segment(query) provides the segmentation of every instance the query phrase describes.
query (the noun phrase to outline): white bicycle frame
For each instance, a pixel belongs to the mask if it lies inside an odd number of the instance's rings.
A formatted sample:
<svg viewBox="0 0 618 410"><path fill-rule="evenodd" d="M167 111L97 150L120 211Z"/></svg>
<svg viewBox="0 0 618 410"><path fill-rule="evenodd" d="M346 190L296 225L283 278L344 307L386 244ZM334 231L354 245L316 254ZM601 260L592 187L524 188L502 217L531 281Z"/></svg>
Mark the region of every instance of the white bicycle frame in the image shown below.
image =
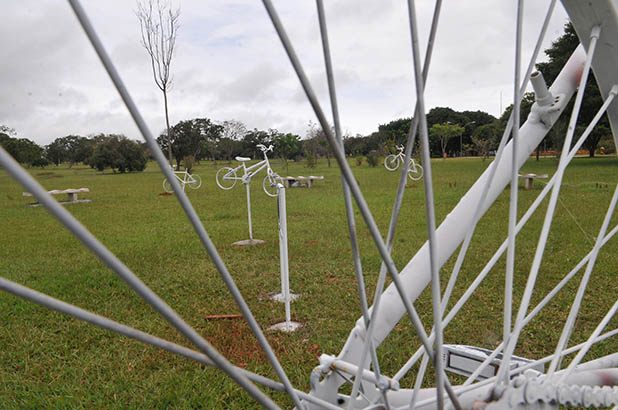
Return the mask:
<svg viewBox="0 0 618 410"><path fill-rule="evenodd" d="M404 152L405 148L403 145L399 145L396 147L399 153L395 154L396 158L401 161L402 164L405 164L405 156ZM414 171L416 170L417 165L413 158L411 156L408 169Z"/></svg>
<svg viewBox="0 0 618 410"><path fill-rule="evenodd" d="M266 408L278 408L253 382L287 392L297 408L338 408L334 403L351 408L357 405L369 408L384 407L379 403L363 403L382 394L387 408L412 407L409 403L444 408L444 391L463 408L474 408L476 400L490 400L491 384L471 386L472 390L458 389L456 396L449 381L442 376L442 329L453 316L442 316L448 295L441 301L438 270L461 244L464 253L476 223L509 182L516 193L517 171L545 136L577 89L583 91L591 63L594 68L612 129L618 128L618 105L609 106L618 92L613 80L618 54L611 39L618 38L618 4L608 2L563 1L588 51L588 57L581 47L576 50L548 91L540 75L531 76L537 100L526 123L520 129L518 114L508 125L495 160L436 230L426 120L423 115L415 116L423 143L422 158L427 170L425 181L428 228L428 241L399 273L390 254L394 230L390 228L386 242L379 230L347 162L338 129L333 133L270 2L264 2L342 170L347 204L353 197L383 260L373 305L369 310L361 304L363 313L338 357L323 357L311 377L312 392L308 395L294 389L196 213L184 192L178 192L177 198L203 244L237 303L279 379L279 383L237 367L230 363L86 229L0 147L0 164L96 255L170 323L198 348L199 352L165 341L30 290L0 277L0 288L62 312L139 340L220 368ZM416 355L392 379L380 374L378 367L368 368L370 351L378 347L406 312L436 370L436 389L413 390L399 388L399 379L420 356ZM508 382L508 365L520 331L525 324L531 295L538 272L565 167L577 150L577 146L569 153L577 116L573 114L558 170L544 193L552 192L539 245L512 333L505 337L504 358L498 377ZM532 391L540 385L520 380L528 388L517 390L522 384L506 386L507 393L522 394L521 398L509 396L492 408L523 408L518 404L543 405L540 398L550 401L550 393L569 403L587 402L589 398L603 400L604 391L573 390L578 396L573 400L569 383L559 392L552 382L565 383L565 377L570 376L581 384L588 373L570 374L607 323L604 319L566 370L561 370L546 380L545 391ZM180 189L179 178L173 170L165 167L166 160L127 91L77 0L69 0L73 9L172 187ZM431 281L435 332L428 336L412 304ZM604 369L598 380L585 385L618 384L618 370L608 368L618 366L618 354L581 365L577 370ZM423 89L415 30L412 30L418 112L424 113ZM339 395L338 388L347 378L344 373L355 377L352 392L349 396ZM249 179L266 166L273 173L266 159L250 167L242 166ZM593 250L595 259L605 233L605 221ZM506 242L487 265L490 270L507 246ZM604 16L608 32L601 32L597 16ZM615 195L606 217L608 223L617 203ZM356 399L361 381L371 388L363 388L363 399ZM511 127L517 132L508 145L504 146ZM509 243L521 225L509 227ZM387 272L393 283L382 293ZM416 17L411 7L410 17L411 27L415 27ZM617 302L606 316L608 321L618 308ZM553 363L565 352L560 346L560 353L553 357ZM412 142L416 131L413 124L409 138ZM582 103L579 90L574 106ZM519 113L519 95L513 113ZM519 91L520 80L516 77L515 85ZM536 206L544 199L540 195ZM403 192L403 181L398 192Z"/></svg>
<svg viewBox="0 0 618 410"><path fill-rule="evenodd" d="M174 175L175 177L181 185L183 192L184 190L186 185L189 184L196 182L195 178L185 170L186 171L174 171Z"/></svg>
<svg viewBox="0 0 618 410"><path fill-rule="evenodd" d="M272 151L273 146L272 145L267 148L262 145L261 147L258 145L262 151L265 159L253 165L247 167L245 162L243 161L241 165L233 169L236 173L242 169L244 174L240 177L232 178L239 180L246 185L250 183L251 178L257 174L266 167L268 176L274 174L270 165L269 160L266 154L268 151Z"/></svg>

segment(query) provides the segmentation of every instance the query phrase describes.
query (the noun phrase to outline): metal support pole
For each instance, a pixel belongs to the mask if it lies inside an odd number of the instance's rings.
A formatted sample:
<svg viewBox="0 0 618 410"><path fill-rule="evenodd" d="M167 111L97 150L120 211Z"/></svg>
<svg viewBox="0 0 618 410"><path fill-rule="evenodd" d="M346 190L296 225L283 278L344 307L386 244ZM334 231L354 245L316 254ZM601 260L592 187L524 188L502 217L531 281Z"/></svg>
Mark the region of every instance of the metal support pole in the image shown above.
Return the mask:
<svg viewBox="0 0 618 410"><path fill-rule="evenodd" d="M291 321L291 301L299 296L295 294L291 294L289 283L288 245L287 236L287 220L285 187L280 183L277 184L278 212L279 244L280 254L281 293L272 297L273 300L285 303L285 322L274 324L270 329L289 332L294 331L302 324Z"/></svg>
<svg viewBox="0 0 618 410"><path fill-rule="evenodd" d="M250 187L249 183L246 184L247 200L248 219L249 235L250 241L252 241L253 240L252 229L251 208L250 193Z"/></svg>
<svg viewBox="0 0 618 410"><path fill-rule="evenodd" d="M244 246L249 246L261 244L265 242L264 240L256 239L253 238L252 227L251 205L250 192L250 183L251 179L250 178L245 182L242 183L246 186L247 203L249 235L249 239L245 240L238 241L233 243L233 245Z"/></svg>
<svg viewBox="0 0 618 410"><path fill-rule="evenodd" d="M287 229L286 201L285 190L282 184L277 184L278 194L279 235L280 251L280 259L282 283L282 291L285 303L285 308L286 324L291 323L290 302L289 275L288 256Z"/></svg>

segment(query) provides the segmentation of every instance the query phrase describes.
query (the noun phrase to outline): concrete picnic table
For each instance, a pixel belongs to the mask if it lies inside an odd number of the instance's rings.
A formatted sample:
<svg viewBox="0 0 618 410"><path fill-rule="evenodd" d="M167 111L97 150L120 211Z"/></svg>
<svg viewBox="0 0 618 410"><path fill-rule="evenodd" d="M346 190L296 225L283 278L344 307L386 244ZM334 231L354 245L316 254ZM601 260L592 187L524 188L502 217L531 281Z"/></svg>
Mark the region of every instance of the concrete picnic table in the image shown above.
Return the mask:
<svg viewBox="0 0 618 410"><path fill-rule="evenodd" d="M545 179L548 178L548 174L540 174L540 175L532 173L527 173L529 174L518 174L519 178L521 178L525 179L525 189L528 190L532 188L533 183L534 179L539 178Z"/></svg>
<svg viewBox="0 0 618 410"><path fill-rule="evenodd" d="M310 188L315 180L320 180L324 179L324 176L315 176L311 175L307 177L303 176L295 176L297 177L290 176L282 177L282 179L286 188L295 187L306 187Z"/></svg>
<svg viewBox="0 0 618 410"><path fill-rule="evenodd" d="M89 200L79 200L76 194L83 192L90 192L89 188L79 188L77 189L53 190L47 191L49 194L54 195L63 194L67 194L67 201L61 202L59 203L63 204L69 203L73 203L92 202ZM33 196L33 194L29 192L23 192L22 195L25 196ZM37 202L28 205L32 206L37 206L41 204Z"/></svg>

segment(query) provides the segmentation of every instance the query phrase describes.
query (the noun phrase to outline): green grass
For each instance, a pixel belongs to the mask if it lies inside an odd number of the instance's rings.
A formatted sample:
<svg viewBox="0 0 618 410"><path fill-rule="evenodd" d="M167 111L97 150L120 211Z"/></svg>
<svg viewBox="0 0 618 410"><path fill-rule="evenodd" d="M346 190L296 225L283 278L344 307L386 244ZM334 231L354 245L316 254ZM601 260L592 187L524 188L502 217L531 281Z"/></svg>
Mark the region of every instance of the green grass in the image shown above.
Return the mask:
<svg viewBox="0 0 618 410"><path fill-rule="evenodd" d="M0 293L0 395L4 408L137 408L250 408L258 406L221 372L77 321L5 293ZM204 315L240 313L174 197L162 195L162 175L152 163L145 172L134 174L97 173L85 167L34 169L30 171L46 189L89 187L91 203L65 205L68 210L191 325L238 366L275 378L247 325L241 320L205 320ZM296 188L287 191L291 289L303 296L292 305L292 317L305 325L294 334L266 333L293 384L308 392L310 373L321 353L337 355L360 314L338 171L321 160L315 170L291 162L288 175L325 175L312 189ZM188 346L187 342L42 208L27 207L22 188L0 169L0 276L147 332ZM264 245L247 248L232 247L232 242L248 238L245 187L222 192L213 181L218 166L204 162L195 169L204 181L200 190L186 190L201 220L263 330L284 318L284 306L269 300L267 295L280 289L276 199L268 197L261 191L261 177L252 185L253 236L267 241ZM618 160L611 158L577 158L567 173L556 215L533 304L590 250L613 191ZM445 341L493 348L501 333L504 263L503 257L457 320L446 329ZM571 343L582 342L615 300L615 255L618 249L615 239L601 251ZM437 222L443 219L490 162L466 158L433 161ZM461 275L458 297L507 235L508 188L479 225ZM425 241L423 181L408 183L393 252L394 261L400 270ZM525 331L517 354L533 358L551 354L577 285L573 283ZM371 168L351 160L353 170L381 231L386 233L399 175L382 167ZM383 372L393 375L418 346L408 321L404 318L379 350ZM521 296L543 219L544 205L518 237L515 301ZM359 215L356 211L362 260L369 295L372 299L381 260ZM554 158L527 162L523 171L553 174L557 162ZM427 290L415 304L428 329L431 324L431 302ZM520 189L520 216L543 187L538 179L531 191ZM597 346L590 356L617 351L615 339ZM277 400L290 408L290 402L277 393ZM453 257L444 268L445 276L454 263ZM572 217L587 231L588 240ZM405 378L402 384L407 388L413 379Z"/></svg>

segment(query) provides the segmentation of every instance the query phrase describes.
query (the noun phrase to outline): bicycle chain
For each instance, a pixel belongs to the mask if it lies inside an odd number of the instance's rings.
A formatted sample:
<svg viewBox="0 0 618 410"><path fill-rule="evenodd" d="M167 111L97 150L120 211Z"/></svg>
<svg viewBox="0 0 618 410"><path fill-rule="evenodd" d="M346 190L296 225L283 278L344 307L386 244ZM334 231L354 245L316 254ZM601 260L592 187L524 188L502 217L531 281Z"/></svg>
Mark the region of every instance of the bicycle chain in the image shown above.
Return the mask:
<svg viewBox="0 0 618 410"><path fill-rule="evenodd" d="M515 380L513 387L509 387L505 389L499 400L488 404L485 410L490 410L506 408L512 408L521 406L532 405L539 402L555 405L586 407L612 407L618 405L618 386L598 386L555 384L542 379L527 379L522 376L519 380Z"/></svg>

